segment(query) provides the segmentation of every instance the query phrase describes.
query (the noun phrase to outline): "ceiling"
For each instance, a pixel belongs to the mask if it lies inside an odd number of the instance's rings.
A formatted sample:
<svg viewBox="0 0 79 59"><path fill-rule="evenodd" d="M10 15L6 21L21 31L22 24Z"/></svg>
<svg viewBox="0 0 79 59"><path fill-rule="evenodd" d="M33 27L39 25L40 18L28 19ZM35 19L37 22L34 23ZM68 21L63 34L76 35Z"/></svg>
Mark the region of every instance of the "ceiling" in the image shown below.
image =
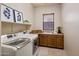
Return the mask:
<svg viewBox="0 0 79 59"><path fill-rule="evenodd" d="M32 3L33 6L35 7L44 6L48 6L57 5L58 4L58 5L62 3Z"/></svg>

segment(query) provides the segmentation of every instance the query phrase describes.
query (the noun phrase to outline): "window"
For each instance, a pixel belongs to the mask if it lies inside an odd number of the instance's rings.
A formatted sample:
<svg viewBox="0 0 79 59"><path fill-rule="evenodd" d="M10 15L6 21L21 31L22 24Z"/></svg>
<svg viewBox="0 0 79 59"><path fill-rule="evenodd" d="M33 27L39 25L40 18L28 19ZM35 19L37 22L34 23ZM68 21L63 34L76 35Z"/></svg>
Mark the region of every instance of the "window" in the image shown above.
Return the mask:
<svg viewBox="0 0 79 59"><path fill-rule="evenodd" d="M54 13L49 13L51 14L43 14L43 29L44 31L48 31L53 32L54 30Z"/></svg>

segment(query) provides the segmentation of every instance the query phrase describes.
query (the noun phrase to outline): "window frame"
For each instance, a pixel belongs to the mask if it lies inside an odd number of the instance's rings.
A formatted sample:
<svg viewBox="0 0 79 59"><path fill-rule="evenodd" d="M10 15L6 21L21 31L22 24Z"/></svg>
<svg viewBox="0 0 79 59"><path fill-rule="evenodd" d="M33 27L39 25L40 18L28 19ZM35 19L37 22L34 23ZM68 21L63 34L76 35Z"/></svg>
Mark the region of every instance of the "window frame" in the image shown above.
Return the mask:
<svg viewBox="0 0 79 59"><path fill-rule="evenodd" d="M54 13L46 13L48 14L43 14L43 30L50 30L54 32ZM47 15L53 15L53 29L44 29L44 16Z"/></svg>

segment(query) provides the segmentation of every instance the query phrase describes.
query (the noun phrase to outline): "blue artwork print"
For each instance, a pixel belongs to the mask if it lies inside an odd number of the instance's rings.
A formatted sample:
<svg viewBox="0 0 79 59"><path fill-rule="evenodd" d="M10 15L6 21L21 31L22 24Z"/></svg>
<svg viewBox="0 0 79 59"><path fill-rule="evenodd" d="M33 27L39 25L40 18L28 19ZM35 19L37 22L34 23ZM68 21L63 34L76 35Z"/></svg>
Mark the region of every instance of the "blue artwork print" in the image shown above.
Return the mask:
<svg viewBox="0 0 79 59"><path fill-rule="evenodd" d="M18 11L12 8L5 5L1 5L1 21L11 22L22 23L22 17L23 17L21 12Z"/></svg>
<svg viewBox="0 0 79 59"><path fill-rule="evenodd" d="M6 8L3 12L4 16L8 19L10 19L10 15L11 17L10 12L9 8Z"/></svg>
<svg viewBox="0 0 79 59"><path fill-rule="evenodd" d="M15 22L20 23L22 23L22 13L16 10L14 10L14 12L15 18L14 16Z"/></svg>
<svg viewBox="0 0 79 59"><path fill-rule="evenodd" d="M17 13L17 20L20 21L21 21L21 17L20 13Z"/></svg>

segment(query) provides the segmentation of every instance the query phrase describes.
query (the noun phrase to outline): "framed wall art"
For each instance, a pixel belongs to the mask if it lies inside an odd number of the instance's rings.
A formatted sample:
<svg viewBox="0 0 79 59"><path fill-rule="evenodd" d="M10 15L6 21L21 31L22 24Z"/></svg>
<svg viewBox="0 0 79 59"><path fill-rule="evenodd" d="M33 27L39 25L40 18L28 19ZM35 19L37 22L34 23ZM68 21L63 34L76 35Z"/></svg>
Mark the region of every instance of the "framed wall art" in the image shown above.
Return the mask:
<svg viewBox="0 0 79 59"><path fill-rule="evenodd" d="M17 23L23 23L23 16L22 12L16 11L18 10L13 10L14 16L14 21Z"/></svg>
<svg viewBox="0 0 79 59"><path fill-rule="evenodd" d="M5 5L1 4L1 21L12 22L14 22L14 18L13 15L14 17L13 10L13 9Z"/></svg>
<svg viewBox="0 0 79 59"><path fill-rule="evenodd" d="M1 21L11 22L22 23L23 23L22 19L23 21L23 16L22 12L16 10L3 4L1 4Z"/></svg>

